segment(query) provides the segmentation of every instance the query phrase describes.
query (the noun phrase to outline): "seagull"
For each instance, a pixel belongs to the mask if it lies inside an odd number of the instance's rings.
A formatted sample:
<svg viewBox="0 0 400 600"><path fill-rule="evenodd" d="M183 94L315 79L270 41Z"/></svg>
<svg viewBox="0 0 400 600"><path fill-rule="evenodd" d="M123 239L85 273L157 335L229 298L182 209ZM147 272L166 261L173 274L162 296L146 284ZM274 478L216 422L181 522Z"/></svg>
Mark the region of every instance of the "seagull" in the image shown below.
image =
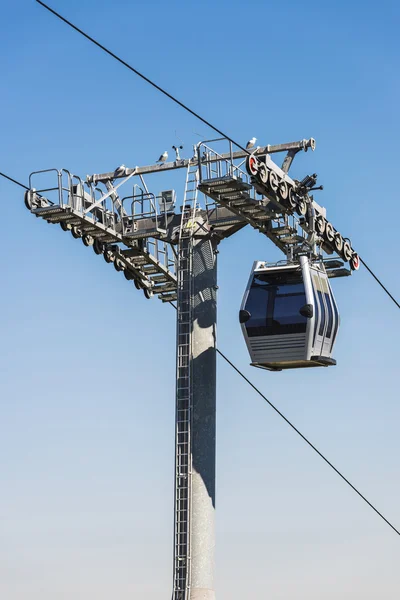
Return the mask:
<svg viewBox="0 0 400 600"><path fill-rule="evenodd" d="M168 157L168 153L166 150L159 158L157 162L160 163L166 162L166 161Z"/></svg>
<svg viewBox="0 0 400 600"><path fill-rule="evenodd" d="M121 165L115 169L114 174L115 175L120 175L124 174L125 170L126 170L126 166L123 164Z"/></svg>
<svg viewBox="0 0 400 600"><path fill-rule="evenodd" d="M246 149L250 149L253 148L258 138L254 137L253 138L249 140L246 146Z"/></svg>

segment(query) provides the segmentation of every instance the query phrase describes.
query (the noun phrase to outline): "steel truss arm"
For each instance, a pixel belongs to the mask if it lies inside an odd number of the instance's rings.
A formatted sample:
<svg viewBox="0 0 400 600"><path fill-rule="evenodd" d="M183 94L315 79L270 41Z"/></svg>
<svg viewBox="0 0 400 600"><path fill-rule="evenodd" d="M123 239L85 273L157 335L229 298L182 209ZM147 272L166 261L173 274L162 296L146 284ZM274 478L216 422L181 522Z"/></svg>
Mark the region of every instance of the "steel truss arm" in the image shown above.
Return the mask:
<svg viewBox="0 0 400 600"><path fill-rule="evenodd" d="M349 241L341 236L327 220L325 209L318 205L309 193L315 187L316 175L308 176L301 181L291 178L287 173L295 155L300 151L315 148L315 140L311 139L253 149L253 153L233 152L232 143L225 139L210 141L227 143L229 152L219 154L203 141L196 146L194 157L173 162L130 169L121 166L113 173L89 176L86 183L64 169L45 171L30 176L41 177L57 173L56 187L46 185L41 189L34 189L31 182L25 200L27 207L36 215L51 223L60 223L64 231L69 230L75 238L81 237L85 245L93 245L96 254L104 253L105 262L110 262L148 296L157 295L166 303L176 299L176 250L182 214L174 211L174 201L164 202L149 192L143 178L144 174L186 167L187 173L184 198L196 207L196 212L207 224L209 237L216 243L232 235L249 224L267 237L290 259L300 252L319 256L319 245L329 254L335 252L354 269L358 268L359 260ZM117 189L137 175L143 187L134 183L131 195L120 198ZM287 152L281 168L272 160L270 153ZM201 209L197 201L197 189L209 197ZM335 262L336 276L351 273ZM112 184L115 179L122 180L116 185ZM240 168L246 162L246 172ZM41 193L50 194L49 200Z"/></svg>
<svg viewBox="0 0 400 600"><path fill-rule="evenodd" d="M100 174L88 175L87 180L88 183L95 183L104 182L132 175L143 175L177 169L186 168L190 165L194 166L199 164L197 156L187 159L183 159L172 162L132 168L126 168L121 171L112 172ZM257 148L251 153L255 155L261 155L277 153L285 151L288 152L297 152L303 150L307 152L308 148L315 149L315 139L311 139L275 145L269 145ZM201 160L201 164L225 161L233 159L233 160L246 158L249 153L241 151L226 153Z"/></svg>

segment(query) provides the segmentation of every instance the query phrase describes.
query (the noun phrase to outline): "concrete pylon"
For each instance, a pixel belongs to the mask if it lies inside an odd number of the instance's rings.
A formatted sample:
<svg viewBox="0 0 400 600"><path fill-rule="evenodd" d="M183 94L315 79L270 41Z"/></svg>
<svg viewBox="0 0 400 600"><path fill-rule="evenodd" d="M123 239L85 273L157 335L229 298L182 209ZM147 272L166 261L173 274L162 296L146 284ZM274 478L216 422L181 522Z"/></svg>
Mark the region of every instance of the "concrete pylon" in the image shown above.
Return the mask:
<svg viewBox="0 0 400 600"><path fill-rule="evenodd" d="M194 239L193 252L193 305L192 358L193 405L192 420L192 480L191 533L191 577L190 600L215 600L214 582L215 542L215 490L216 456L216 326L217 311L216 292L217 280L216 257L211 240Z"/></svg>
<svg viewBox="0 0 400 600"><path fill-rule="evenodd" d="M188 217L180 242L178 274L176 438L176 451L174 587L173 600L215 600L214 582L215 528L216 414L216 253L205 222L197 216L195 220L196 224Z"/></svg>

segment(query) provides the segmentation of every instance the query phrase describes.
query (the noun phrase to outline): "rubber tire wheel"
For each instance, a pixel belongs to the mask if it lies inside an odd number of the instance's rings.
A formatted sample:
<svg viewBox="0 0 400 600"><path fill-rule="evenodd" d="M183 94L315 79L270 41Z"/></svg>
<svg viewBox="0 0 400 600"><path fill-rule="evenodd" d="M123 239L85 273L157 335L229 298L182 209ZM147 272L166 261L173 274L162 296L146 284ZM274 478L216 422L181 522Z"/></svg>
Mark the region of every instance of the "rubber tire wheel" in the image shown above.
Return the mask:
<svg viewBox="0 0 400 600"><path fill-rule="evenodd" d="M71 233L75 240L81 238L82 235L80 231L76 226L72 226L71 231Z"/></svg>
<svg viewBox="0 0 400 600"><path fill-rule="evenodd" d="M143 288L143 292L145 297L147 298L145 299L150 299L152 297L152 293L146 288Z"/></svg>
<svg viewBox="0 0 400 600"><path fill-rule="evenodd" d="M105 249L103 252L103 256L105 261L109 264L113 262L114 262L114 258L113 253L109 250Z"/></svg>
<svg viewBox="0 0 400 600"><path fill-rule="evenodd" d="M335 235L334 239L334 243L335 249L338 254L341 254L343 249L344 241L340 233L337 232Z"/></svg>
<svg viewBox="0 0 400 600"><path fill-rule="evenodd" d="M100 255L103 253L104 249L104 245L100 240L96 239L95 238L93 245L93 249L95 253L95 254Z"/></svg>
<svg viewBox="0 0 400 600"><path fill-rule="evenodd" d="M253 156L255 155L248 155L246 159L246 169L249 175L254 176L256 176L258 172L259 168L259 161Z"/></svg>
<svg viewBox="0 0 400 600"><path fill-rule="evenodd" d="M279 178L275 171L271 171L270 173L269 180L269 185L273 192L276 193L278 192L279 186Z"/></svg>
<svg viewBox="0 0 400 600"><path fill-rule="evenodd" d="M140 283L137 279L134 279L134 284L137 290L138 288L138 290L142 289L142 287Z"/></svg>
<svg viewBox="0 0 400 600"><path fill-rule="evenodd" d="M65 232L70 231L71 229L71 225L68 223L64 221L61 221L60 224L61 229Z"/></svg>
<svg viewBox="0 0 400 600"><path fill-rule="evenodd" d="M350 266L352 270L358 270L360 266L360 261L359 257L357 253L353 253L353 254L350 261Z"/></svg>
<svg viewBox="0 0 400 600"><path fill-rule="evenodd" d="M279 186L278 193L281 200L282 200L284 204L288 198L289 194L289 188L287 183L285 180L281 180Z"/></svg>
<svg viewBox="0 0 400 600"><path fill-rule="evenodd" d="M32 210L33 203L32 201L33 191L29 189L28 191L27 189L24 195L24 203L27 209L30 211Z"/></svg>
<svg viewBox="0 0 400 600"><path fill-rule="evenodd" d="M291 187L289 188L288 199L288 204L291 210L295 210L295 209L297 205L297 201L295 193L293 188Z"/></svg>
<svg viewBox="0 0 400 600"><path fill-rule="evenodd" d="M345 241L343 247L343 255L344 259L348 262L351 260L352 256L353 255L351 246L349 242L347 241Z"/></svg>
<svg viewBox="0 0 400 600"><path fill-rule="evenodd" d="M324 234L326 226L326 221L324 217L320 216L316 218L316 223L315 221L316 227L316 229L319 234L322 235Z"/></svg>
<svg viewBox="0 0 400 600"><path fill-rule="evenodd" d="M83 244L88 247L93 245L94 241L94 239L91 235L87 234L83 234L82 239Z"/></svg>
<svg viewBox="0 0 400 600"><path fill-rule="evenodd" d="M334 232L332 224L329 222L326 223L325 232L325 239L330 243L332 243L334 240Z"/></svg>
<svg viewBox="0 0 400 600"><path fill-rule="evenodd" d="M123 272L126 280L130 281L134 279L134 276L132 272L128 269L124 269L124 271Z"/></svg>
<svg viewBox="0 0 400 600"><path fill-rule="evenodd" d="M114 263L114 268L119 272L123 271L125 269L125 265L124 264L119 258L115 258Z"/></svg>
<svg viewBox="0 0 400 600"><path fill-rule="evenodd" d="M268 184L269 174L268 169L265 163L260 163L258 173L258 178L260 182L264 185Z"/></svg>
<svg viewBox="0 0 400 600"><path fill-rule="evenodd" d="M299 216L305 216L307 212L307 204L303 197L302 199L301 196L298 200L296 208L296 211Z"/></svg>

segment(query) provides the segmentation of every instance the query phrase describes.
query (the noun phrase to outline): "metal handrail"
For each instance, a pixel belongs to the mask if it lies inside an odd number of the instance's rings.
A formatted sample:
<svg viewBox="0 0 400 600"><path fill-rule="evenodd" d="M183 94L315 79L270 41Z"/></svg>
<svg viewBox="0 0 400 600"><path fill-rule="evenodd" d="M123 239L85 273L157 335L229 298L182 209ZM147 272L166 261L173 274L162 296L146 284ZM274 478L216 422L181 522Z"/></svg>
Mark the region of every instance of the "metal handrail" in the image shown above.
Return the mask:
<svg viewBox="0 0 400 600"><path fill-rule="evenodd" d="M130 223L131 220L133 225L136 219L154 218L157 230L159 226L159 217L161 216L157 210L157 205L154 193L146 192L139 186L136 183L133 188L133 195L126 196L120 200L123 207L127 200L132 200L130 206L130 214L128 214L121 219L123 232L125 231L126 223ZM149 209L146 210L145 203L149 202ZM135 194L135 189L141 190L138 194ZM166 211L164 207L164 217L166 217ZM139 211L137 211L137 206L141 207Z"/></svg>
<svg viewBox="0 0 400 600"><path fill-rule="evenodd" d="M222 177L223 168L224 164L227 172L226 174L232 176L241 177L239 178L248 183L249 179L249 175L238 166L234 164L233 153L233 147L231 142L229 142L229 150L230 158L225 158L219 153L213 149L204 142L201 142L197 147L197 158L199 166L199 175L200 183L204 180L203 171L204 165L208 170L210 175L209 179L213 179L212 175L215 174L215 178ZM226 138L217 138L219 139L207 141L207 143L224 140ZM218 161L206 160L211 156L219 159ZM202 151L206 154L205 162L202 158ZM213 165L215 162L215 168L213 171Z"/></svg>

